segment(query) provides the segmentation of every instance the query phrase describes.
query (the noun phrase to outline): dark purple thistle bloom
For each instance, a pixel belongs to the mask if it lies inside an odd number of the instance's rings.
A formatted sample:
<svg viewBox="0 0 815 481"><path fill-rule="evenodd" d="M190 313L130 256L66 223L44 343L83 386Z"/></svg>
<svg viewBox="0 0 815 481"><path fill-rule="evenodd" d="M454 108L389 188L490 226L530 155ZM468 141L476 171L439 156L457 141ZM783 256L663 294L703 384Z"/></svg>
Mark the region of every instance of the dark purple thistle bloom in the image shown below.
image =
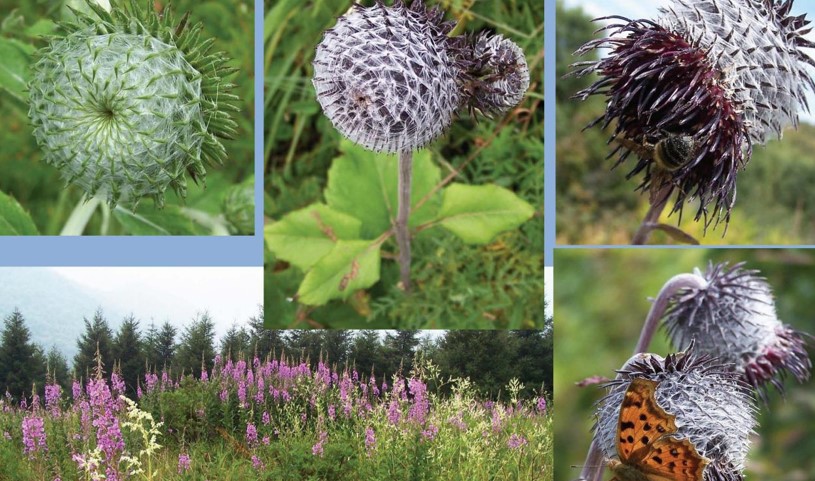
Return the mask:
<svg viewBox="0 0 815 481"><path fill-rule="evenodd" d="M586 43L575 54L581 55L603 47L611 50L602 60L576 63L572 75L580 76L595 73L601 78L574 96L582 100L595 94L607 97L606 112L589 125L614 126L611 157L617 155L617 165L624 162L633 152L637 159L627 178L644 173L638 190L650 191L652 205L676 193L672 211L681 213L685 202L698 199L700 203L693 219L703 220L706 227L715 222L728 223L736 197L736 175L750 160L753 143L765 143L773 133L780 138L783 127L797 125L797 110L806 108L805 91L815 87L805 67L814 61L800 49L814 46L802 36L810 31L804 16L788 16L793 1L759 0L669 0L656 21L615 16L596 19L619 21L598 30L609 32L609 36Z"/></svg>
<svg viewBox="0 0 815 481"><path fill-rule="evenodd" d="M640 156L627 178L645 172L644 177L638 189L659 192L666 188L675 190L677 195L672 212L681 212L684 202L698 197L700 204L694 220L704 219L707 226L713 219L727 222L735 199L736 173L751 157L751 145L739 108L728 95L721 83L722 74L711 64L704 49L649 20L630 20L620 17L625 23L607 26L613 31L610 37L589 42L578 50L579 55L597 48L610 47L613 53L598 62L591 62L575 74L582 75L596 71L602 78L575 96L583 100L594 93L608 96L606 113L588 126L601 123L604 128L616 121L612 139L625 139L629 146L618 142L610 155L619 154L616 166L626 160L634 150L629 145L654 145L669 135L688 135L697 147L686 163L672 172L657 167L651 156ZM709 215L709 205L713 202L715 215Z"/></svg>

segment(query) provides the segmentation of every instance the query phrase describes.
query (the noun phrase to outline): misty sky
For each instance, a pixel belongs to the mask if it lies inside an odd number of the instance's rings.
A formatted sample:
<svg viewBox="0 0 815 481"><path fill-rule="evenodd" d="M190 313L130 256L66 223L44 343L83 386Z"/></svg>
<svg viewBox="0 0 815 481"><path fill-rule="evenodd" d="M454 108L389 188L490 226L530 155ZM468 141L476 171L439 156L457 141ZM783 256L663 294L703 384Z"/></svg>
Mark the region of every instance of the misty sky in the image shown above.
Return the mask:
<svg viewBox="0 0 815 481"><path fill-rule="evenodd" d="M613 15L619 15L631 18L656 18L659 6L667 4L665 0L571 0L564 0L565 7L581 7L591 18ZM799 15L806 12L809 21L815 21L815 0L795 0L791 11L791 15ZM815 125L815 112L808 113L804 111L799 113L800 120ZM807 92L808 103L815 108L815 95L811 92ZM815 42L815 30L805 36ZM815 57L815 49L805 49L810 56ZM809 67L814 77L815 77L815 68Z"/></svg>
<svg viewBox="0 0 815 481"><path fill-rule="evenodd" d="M159 323L169 319L185 324L200 311L207 310L216 323L218 333L222 333L235 322L242 324L258 312L258 308L263 302L262 268L258 267L53 267L48 269L86 289L90 295L115 303L117 310L133 314L146 325L151 319Z"/></svg>

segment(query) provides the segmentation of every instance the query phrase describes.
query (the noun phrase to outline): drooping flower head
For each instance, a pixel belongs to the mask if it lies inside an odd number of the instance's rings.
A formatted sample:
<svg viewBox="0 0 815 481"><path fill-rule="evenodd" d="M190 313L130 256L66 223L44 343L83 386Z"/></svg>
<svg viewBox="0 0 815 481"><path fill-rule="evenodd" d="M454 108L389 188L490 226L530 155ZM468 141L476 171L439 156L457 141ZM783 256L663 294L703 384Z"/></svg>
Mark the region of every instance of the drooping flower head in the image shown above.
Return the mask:
<svg viewBox="0 0 815 481"><path fill-rule="evenodd" d="M597 93L608 97L605 114L590 125L600 124L604 127L616 122L613 137L619 165L634 152L638 158L628 177L645 172L640 188L654 193L668 189L677 193L672 211L681 211L685 202L695 199L701 201L694 217L706 223L728 221L736 196L736 175L749 161L754 143L763 144L773 135L781 136L783 127L797 124L797 112L805 105L805 92L815 88L805 68L814 61L801 49L815 46L803 37L809 23L803 16L790 16L792 0L669 0L657 20L613 18L620 21L603 28L611 33L607 38L592 40L578 50L579 55L602 47L612 49L602 60L578 63L575 75L600 74L599 80L576 95L580 100Z"/></svg>
<svg viewBox="0 0 815 481"><path fill-rule="evenodd" d="M805 335L780 321L776 313L774 300L769 284L754 270L745 269L743 262L732 266L726 263L716 264L710 263L705 273L696 272L707 280L707 287L682 290L673 296L671 305L664 319L671 342L675 347L682 346L694 341L698 352L706 353L732 365L734 370L749 384L759 389L769 382L780 390L781 381L787 372L801 382L809 378L811 362L807 352Z"/></svg>
<svg viewBox="0 0 815 481"><path fill-rule="evenodd" d="M32 69L29 116L34 127L34 135L48 163L58 167L68 184L76 184L89 196L102 195L112 207L120 201L134 204L144 197L152 197L158 207L163 207L165 190L171 186L182 199L186 194L186 173L195 181L203 181L206 173L205 163L221 164L227 155L220 139L231 138L237 126L228 112L236 108L230 103L237 98L229 93L233 86L224 81L234 70L227 66L225 54L211 52L212 40L201 40L201 25L190 26L186 16L178 22L168 8L158 15L151 2L113 0L110 13L93 2L87 2L94 13L75 12L75 21L62 25L65 35L53 38L48 46L38 51Z"/></svg>
<svg viewBox="0 0 815 481"><path fill-rule="evenodd" d="M415 0L408 6L398 0L388 7L379 1L369 9L355 4L324 36L315 53L313 83L323 112L342 135L369 150L391 153L421 148L444 132L453 120L457 111L464 106L488 115L505 112L519 103L529 85L528 69L523 53L517 45L499 35L487 35L449 37L455 23L443 21L443 11L438 8L428 9L422 0Z"/></svg>
<svg viewBox="0 0 815 481"><path fill-rule="evenodd" d="M755 427L754 404L749 392L736 374L710 358L694 354L691 347L685 352L670 355L666 358L648 353L635 355L619 370L620 378L609 383L609 393L599 402L596 413L595 440L607 459L617 458L617 431L623 399L632 379L645 379L656 382L654 397L657 405L669 415L675 417L676 431L672 436L677 439L688 439L695 448L698 454L710 461L704 469L706 481L742 481L741 475L749 446L749 436Z"/></svg>

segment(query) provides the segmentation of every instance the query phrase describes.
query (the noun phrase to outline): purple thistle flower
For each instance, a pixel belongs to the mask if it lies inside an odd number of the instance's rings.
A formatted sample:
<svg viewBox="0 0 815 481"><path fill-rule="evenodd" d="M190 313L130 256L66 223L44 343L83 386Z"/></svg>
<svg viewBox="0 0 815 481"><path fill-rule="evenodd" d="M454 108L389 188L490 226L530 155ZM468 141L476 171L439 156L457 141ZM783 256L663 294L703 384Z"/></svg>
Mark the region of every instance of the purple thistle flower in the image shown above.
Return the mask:
<svg viewBox="0 0 815 481"><path fill-rule="evenodd" d="M590 125L601 124L604 128L616 122L612 139L618 142L612 154L619 153L617 164L623 163L633 151L639 157L628 177L645 172L639 189L651 191L652 203L677 193L672 212L681 212L685 202L698 198L700 203L694 220L704 219L705 227L714 221L727 223L736 197L736 173L750 161L753 143L766 143L771 132L780 135L785 125L797 125L797 111L805 104L805 92L815 87L805 67L814 61L800 49L815 46L803 37L809 23L803 16L789 16L792 1L697 0L692 2L670 0L657 20L613 18L620 21L601 29L610 31L609 37L590 41L575 52L581 55L599 48L610 48L612 53L598 61L582 62L574 65L578 76L596 72L601 79L575 95L581 100L595 94L607 96L605 114Z"/></svg>

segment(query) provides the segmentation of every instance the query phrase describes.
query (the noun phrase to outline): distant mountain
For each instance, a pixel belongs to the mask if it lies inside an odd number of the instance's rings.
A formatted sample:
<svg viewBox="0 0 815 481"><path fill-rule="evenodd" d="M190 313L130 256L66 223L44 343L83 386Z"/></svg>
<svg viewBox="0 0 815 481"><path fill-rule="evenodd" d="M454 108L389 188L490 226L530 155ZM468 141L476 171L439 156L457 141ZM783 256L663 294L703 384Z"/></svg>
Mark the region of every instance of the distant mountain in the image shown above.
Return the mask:
<svg viewBox="0 0 815 481"><path fill-rule="evenodd" d="M111 305L103 295L91 291L46 268L19 268L0 268L0 319L5 320L16 308L21 312L32 335L32 340L48 350L53 344L71 360L77 351L76 340L84 330L84 318L91 319L98 308L102 307L105 317L113 330L117 329L126 313L119 310L115 304Z"/></svg>
<svg viewBox="0 0 815 481"><path fill-rule="evenodd" d="M243 324L257 312L257 303L262 302L262 287L257 288L258 300L247 302L254 295L236 291L235 285L226 287L212 282L213 274L207 271L186 271L173 282L193 285L195 289L179 289L165 278L163 282L157 282L150 276L137 276L127 268L115 268L105 274L109 282L89 285L68 273L45 267L0 267L0 332L4 321L16 309L20 310L32 335L32 339L46 350L55 345L71 362L77 351L76 340L84 331L84 319L91 319L99 308L115 334L125 317L133 315L140 323L143 334L152 322L158 325L168 321L178 328L179 335L203 309L209 312L215 325L216 343L234 323ZM199 285L196 280L208 280Z"/></svg>

